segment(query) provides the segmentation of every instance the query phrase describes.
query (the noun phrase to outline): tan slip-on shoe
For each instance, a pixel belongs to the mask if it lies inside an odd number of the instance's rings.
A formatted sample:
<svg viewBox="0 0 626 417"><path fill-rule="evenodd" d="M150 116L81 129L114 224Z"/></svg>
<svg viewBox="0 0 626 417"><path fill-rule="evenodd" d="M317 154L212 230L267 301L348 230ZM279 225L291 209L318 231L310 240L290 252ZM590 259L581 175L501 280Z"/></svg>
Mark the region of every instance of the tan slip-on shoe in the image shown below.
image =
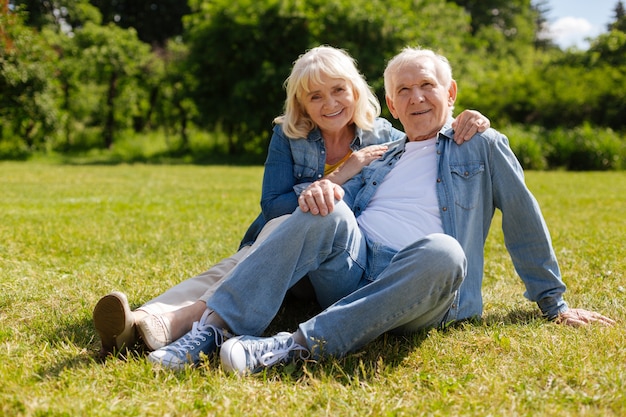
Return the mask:
<svg viewBox="0 0 626 417"><path fill-rule="evenodd" d="M113 292L101 298L96 305L93 312L93 317L94 325L100 337L102 344L101 354L105 355L111 353L118 352L124 349L132 348L137 342L135 323L126 295L120 292Z"/></svg>
<svg viewBox="0 0 626 417"><path fill-rule="evenodd" d="M139 320L136 324L137 330L148 350L154 351L170 344L173 342L171 334L171 324L168 318L162 315L149 315Z"/></svg>

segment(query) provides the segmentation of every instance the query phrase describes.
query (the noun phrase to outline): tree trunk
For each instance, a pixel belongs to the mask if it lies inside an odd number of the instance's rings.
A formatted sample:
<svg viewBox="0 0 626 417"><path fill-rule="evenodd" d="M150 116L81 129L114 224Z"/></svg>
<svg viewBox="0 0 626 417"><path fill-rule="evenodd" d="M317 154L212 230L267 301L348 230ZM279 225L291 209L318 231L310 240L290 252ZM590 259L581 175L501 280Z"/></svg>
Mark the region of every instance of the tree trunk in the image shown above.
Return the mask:
<svg viewBox="0 0 626 417"><path fill-rule="evenodd" d="M118 76L117 72L114 71L111 75L109 83L109 87L106 106L107 108L107 113L104 130L104 144L106 149L110 149L113 144L113 137L115 128L114 111L114 104L116 95Z"/></svg>

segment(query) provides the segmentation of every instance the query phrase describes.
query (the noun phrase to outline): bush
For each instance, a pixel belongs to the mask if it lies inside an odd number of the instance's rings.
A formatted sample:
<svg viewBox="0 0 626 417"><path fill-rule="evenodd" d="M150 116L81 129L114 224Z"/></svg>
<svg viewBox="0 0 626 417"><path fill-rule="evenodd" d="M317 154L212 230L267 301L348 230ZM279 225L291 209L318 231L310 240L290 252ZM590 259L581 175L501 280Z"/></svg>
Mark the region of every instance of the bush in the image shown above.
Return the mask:
<svg viewBox="0 0 626 417"><path fill-rule="evenodd" d="M550 168L564 168L577 171L588 170L618 170L623 168L626 155L626 147L623 138L610 128L595 128L588 124L569 130L560 128L548 133L546 138L547 142L547 158Z"/></svg>
<svg viewBox="0 0 626 417"><path fill-rule="evenodd" d="M543 129L538 126L532 126L528 127L519 125L516 125L507 127L506 132L509 139L510 146L524 169L537 170L543 170L547 168L548 164L545 155L545 151L542 144L545 133Z"/></svg>
<svg viewBox="0 0 626 417"><path fill-rule="evenodd" d="M30 152L26 145L22 141L18 139L2 139L0 142L0 160L26 160Z"/></svg>

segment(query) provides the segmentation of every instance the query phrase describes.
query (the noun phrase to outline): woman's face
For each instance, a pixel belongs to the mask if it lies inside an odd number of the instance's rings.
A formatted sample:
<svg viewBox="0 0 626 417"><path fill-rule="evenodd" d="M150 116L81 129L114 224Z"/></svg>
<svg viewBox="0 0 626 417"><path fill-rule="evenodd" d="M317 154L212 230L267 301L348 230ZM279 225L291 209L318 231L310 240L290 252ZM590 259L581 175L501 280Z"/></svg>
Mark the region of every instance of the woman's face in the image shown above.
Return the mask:
<svg viewBox="0 0 626 417"><path fill-rule="evenodd" d="M352 123L355 109L355 99L352 88L350 83L342 79L333 78L323 75L319 84L312 82L309 84L310 91L303 99L303 105L306 112L310 117L319 127L322 132L335 132L340 130Z"/></svg>

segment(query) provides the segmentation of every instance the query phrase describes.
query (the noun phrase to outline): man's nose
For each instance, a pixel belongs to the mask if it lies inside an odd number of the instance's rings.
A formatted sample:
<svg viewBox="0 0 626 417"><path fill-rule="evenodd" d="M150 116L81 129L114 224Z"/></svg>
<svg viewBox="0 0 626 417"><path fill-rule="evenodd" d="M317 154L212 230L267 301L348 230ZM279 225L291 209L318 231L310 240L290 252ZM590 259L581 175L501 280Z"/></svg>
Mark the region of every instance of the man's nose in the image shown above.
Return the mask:
<svg viewBox="0 0 626 417"><path fill-rule="evenodd" d="M421 89L416 87L415 87L411 89L411 102L423 102L424 100L424 95Z"/></svg>

